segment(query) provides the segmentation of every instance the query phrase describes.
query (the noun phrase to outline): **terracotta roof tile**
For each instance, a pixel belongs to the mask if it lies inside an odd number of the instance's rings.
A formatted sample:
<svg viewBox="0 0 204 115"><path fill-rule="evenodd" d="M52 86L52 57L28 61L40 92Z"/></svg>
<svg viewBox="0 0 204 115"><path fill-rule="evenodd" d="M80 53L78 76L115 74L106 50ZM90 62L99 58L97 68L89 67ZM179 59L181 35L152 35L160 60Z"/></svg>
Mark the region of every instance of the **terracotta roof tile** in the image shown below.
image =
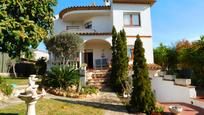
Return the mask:
<svg viewBox="0 0 204 115"><path fill-rule="evenodd" d="M136 4L148 4L152 5L157 1L155 0L113 0L113 3L123 3Z"/></svg>
<svg viewBox="0 0 204 115"><path fill-rule="evenodd" d="M156 64L147 64L148 70L157 70L161 69L161 66ZM132 69L133 65L129 65L129 69Z"/></svg>
<svg viewBox="0 0 204 115"><path fill-rule="evenodd" d="M104 32L79 32L81 33L77 33L75 34L84 35L112 35L112 33Z"/></svg>

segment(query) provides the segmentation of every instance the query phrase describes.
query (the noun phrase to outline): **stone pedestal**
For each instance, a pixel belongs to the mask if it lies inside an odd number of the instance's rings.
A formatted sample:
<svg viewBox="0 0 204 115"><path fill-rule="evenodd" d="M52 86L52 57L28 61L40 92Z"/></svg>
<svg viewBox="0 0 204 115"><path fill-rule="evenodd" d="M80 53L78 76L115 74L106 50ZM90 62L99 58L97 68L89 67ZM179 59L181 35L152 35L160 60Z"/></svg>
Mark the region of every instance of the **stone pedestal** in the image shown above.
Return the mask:
<svg viewBox="0 0 204 115"><path fill-rule="evenodd" d="M35 104L36 106L37 101L33 101L31 102L26 102L27 108L27 110L26 115L36 115Z"/></svg>
<svg viewBox="0 0 204 115"><path fill-rule="evenodd" d="M27 108L26 115L36 115L36 113L35 106L38 100L42 97L46 95L46 93L44 89L42 87L41 93L37 93L37 91L38 85L35 85L35 81L37 80L36 75L33 75L29 77L28 87L26 88L24 93L20 93L18 96L18 98L19 98L24 101L25 101Z"/></svg>

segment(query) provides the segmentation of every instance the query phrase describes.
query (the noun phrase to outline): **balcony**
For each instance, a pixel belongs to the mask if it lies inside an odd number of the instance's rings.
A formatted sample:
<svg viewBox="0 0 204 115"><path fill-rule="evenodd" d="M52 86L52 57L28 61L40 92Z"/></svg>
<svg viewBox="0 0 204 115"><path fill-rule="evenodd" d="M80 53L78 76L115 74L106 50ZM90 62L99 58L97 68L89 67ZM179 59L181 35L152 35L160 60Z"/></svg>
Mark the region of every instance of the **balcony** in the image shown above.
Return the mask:
<svg viewBox="0 0 204 115"><path fill-rule="evenodd" d="M95 29L91 29L79 26L67 26L66 29L67 32L76 33L91 33L96 32Z"/></svg>

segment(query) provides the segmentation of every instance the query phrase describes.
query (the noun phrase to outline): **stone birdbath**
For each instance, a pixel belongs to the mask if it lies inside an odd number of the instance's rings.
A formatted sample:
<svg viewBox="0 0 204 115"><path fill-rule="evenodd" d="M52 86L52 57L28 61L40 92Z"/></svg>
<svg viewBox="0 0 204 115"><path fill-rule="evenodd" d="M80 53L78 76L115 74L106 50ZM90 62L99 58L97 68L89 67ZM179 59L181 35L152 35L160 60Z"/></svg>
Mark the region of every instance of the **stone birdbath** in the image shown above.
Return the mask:
<svg viewBox="0 0 204 115"><path fill-rule="evenodd" d="M175 115L179 115L183 110L183 108L177 105L170 105L169 107L169 111Z"/></svg>
<svg viewBox="0 0 204 115"><path fill-rule="evenodd" d="M40 85L36 85L35 83L38 79L37 80L36 75L30 75L29 79L28 80L28 86L25 90L25 92L19 94L18 97L19 98L24 101L25 101L25 102L27 106L27 110L26 115L36 115L35 105L40 98L46 95L46 93L44 89L42 87L42 91L41 93L37 93L37 90L39 86Z"/></svg>

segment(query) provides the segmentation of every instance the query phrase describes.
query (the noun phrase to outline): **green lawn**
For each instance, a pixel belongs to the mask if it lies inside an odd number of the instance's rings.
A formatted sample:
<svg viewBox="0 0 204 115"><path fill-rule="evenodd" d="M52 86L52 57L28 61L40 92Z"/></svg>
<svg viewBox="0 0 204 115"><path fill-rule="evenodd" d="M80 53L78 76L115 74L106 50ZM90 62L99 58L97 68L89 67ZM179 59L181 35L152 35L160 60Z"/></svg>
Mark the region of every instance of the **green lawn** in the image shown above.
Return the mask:
<svg viewBox="0 0 204 115"><path fill-rule="evenodd" d="M6 83L10 84L23 85L27 85L28 83L28 79L26 78L5 78L6 82Z"/></svg>
<svg viewBox="0 0 204 115"><path fill-rule="evenodd" d="M36 107L37 115L103 115L105 110L96 108L90 106L86 106L77 104L73 104L65 102L58 101L50 99L42 99L37 103ZM0 114L10 114L25 115L26 107L24 103L18 105L9 107L8 108L0 109Z"/></svg>

